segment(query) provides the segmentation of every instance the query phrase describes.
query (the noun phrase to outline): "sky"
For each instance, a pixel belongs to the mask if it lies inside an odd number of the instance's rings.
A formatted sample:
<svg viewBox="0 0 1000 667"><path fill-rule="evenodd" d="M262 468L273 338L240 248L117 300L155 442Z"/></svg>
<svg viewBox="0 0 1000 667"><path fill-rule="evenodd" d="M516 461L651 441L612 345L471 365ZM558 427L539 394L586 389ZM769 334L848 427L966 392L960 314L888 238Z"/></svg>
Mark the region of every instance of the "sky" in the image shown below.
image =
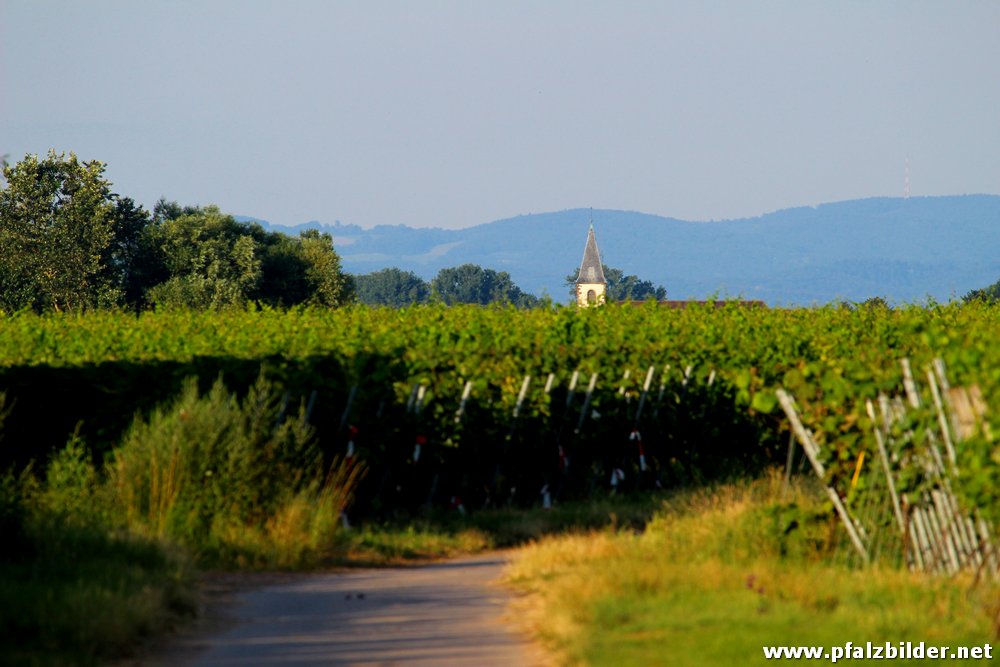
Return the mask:
<svg viewBox="0 0 1000 667"><path fill-rule="evenodd" d="M690 220L737 219L785 208L875 196L902 196L907 168L912 196L1000 192L1000 2L679 0L671 2L570 0L496 1L0 0L0 153L12 161L54 149L105 162L116 191L150 207L161 197L184 204L216 204L227 212L289 225L308 222L460 228L523 214L583 207L633 210Z"/></svg>

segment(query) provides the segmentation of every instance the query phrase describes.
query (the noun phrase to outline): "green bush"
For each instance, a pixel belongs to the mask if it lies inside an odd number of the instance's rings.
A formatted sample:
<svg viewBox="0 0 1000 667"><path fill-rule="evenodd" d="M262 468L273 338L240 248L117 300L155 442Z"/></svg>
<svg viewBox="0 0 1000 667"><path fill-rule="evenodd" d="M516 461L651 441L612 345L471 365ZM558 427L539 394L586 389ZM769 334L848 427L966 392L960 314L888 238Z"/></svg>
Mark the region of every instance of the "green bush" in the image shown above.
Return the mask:
<svg viewBox="0 0 1000 667"><path fill-rule="evenodd" d="M45 472L45 482L38 491L36 508L51 518L57 518L63 521L80 525L101 525L106 518L106 508L100 493L97 474L88 450L82 438L75 432L70 438L65 447L51 458Z"/></svg>
<svg viewBox="0 0 1000 667"><path fill-rule="evenodd" d="M187 381L178 399L156 410L146 419L138 417L109 462L108 475L115 510L120 520L132 530L177 541L193 550L202 561L217 564L295 566L333 546L341 512L347 504L359 470L337 463L327 472L301 405L296 415L286 415L286 407L267 381L261 377L241 402L219 380L202 396L194 379Z"/></svg>
<svg viewBox="0 0 1000 667"><path fill-rule="evenodd" d="M75 432L62 450L49 458L41 475L29 466L16 475L11 469L0 476L0 664L91 664L129 654L141 639L158 634L194 613L192 556L207 565L263 567L300 567L313 565L339 547L340 519L361 469L338 463L326 470L302 408L290 417L274 388L260 378L241 402L219 381L203 396L192 378L177 398L135 422L103 468L95 466L82 438Z"/></svg>

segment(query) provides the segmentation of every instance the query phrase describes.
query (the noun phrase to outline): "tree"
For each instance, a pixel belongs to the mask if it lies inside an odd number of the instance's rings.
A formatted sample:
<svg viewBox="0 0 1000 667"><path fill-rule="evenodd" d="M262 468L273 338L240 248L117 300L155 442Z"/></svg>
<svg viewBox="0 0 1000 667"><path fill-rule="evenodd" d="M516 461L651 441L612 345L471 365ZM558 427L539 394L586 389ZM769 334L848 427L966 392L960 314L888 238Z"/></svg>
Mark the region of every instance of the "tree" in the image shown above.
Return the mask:
<svg viewBox="0 0 1000 667"><path fill-rule="evenodd" d="M607 282L606 302L630 300L634 301L655 300L666 300L666 289L662 286L658 286L647 280L642 280L634 275L625 275L621 269L612 268L602 264L604 274ZM576 283L579 273L579 267L574 272L566 277L566 284L570 289L571 296L576 299Z"/></svg>
<svg viewBox="0 0 1000 667"><path fill-rule="evenodd" d="M469 263L456 267L442 269L430 283L434 296L447 304L468 303L474 304L507 303L525 307L534 306L537 302L537 297L525 293L516 286L507 272L498 272Z"/></svg>
<svg viewBox="0 0 1000 667"><path fill-rule="evenodd" d="M350 278L343 271L330 234L306 229L298 238L264 230L259 224L238 222L232 216L222 214L217 207L185 207L161 199L154 208L153 221L143 241L145 264L145 282L151 286L146 295L149 301L168 307L211 308L240 307L250 302L286 307L301 304L335 307L350 302L353 296Z"/></svg>
<svg viewBox="0 0 1000 667"><path fill-rule="evenodd" d="M73 152L67 156L50 151L44 160L29 154L17 165L3 167L5 186L0 192L0 307L10 310L25 308L62 311L79 310L120 303L123 297L122 264L128 262L125 238L132 232L122 233L122 216L129 218L128 224L141 225L141 211L113 194L110 182L104 177L105 165L99 161L81 162Z"/></svg>
<svg viewBox="0 0 1000 667"><path fill-rule="evenodd" d="M353 288L349 276L342 271L339 255L335 252L331 235L314 230L304 230L298 238L275 232L267 232L257 224L246 225L248 233L252 235L260 250L261 263L261 278L252 297L255 301L277 306L288 306L302 304L334 307L350 302L353 298Z"/></svg>
<svg viewBox="0 0 1000 667"><path fill-rule="evenodd" d="M216 206L210 206L191 212L182 212L175 217L163 217L158 224L151 226L146 241L158 255L157 259L170 277L149 289L146 299L160 306L205 309L245 305L256 287L261 274L261 262L256 252L257 246L253 238L231 216L222 214Z"/></svg>
<svg viewBox="0 0 1000 667"><path fill-rule="evenodd" d="M306 230L301 232L299 241L306 267L306 280L311 292L305 301L310 304L333 307L348 303L354 299L353 284L349 276L342 271L340 259L334 248L332 236L327 233L321 233L317 230Z"/></svg>
<svg viewBox="0 0 1000 667"><path fill-rule="evenodd" d="M152 221L149 213L141 206L137 206L131 198L121 197L115 200L115 222L111 241L102 254L101 261L101 279L114 288L128 306L138 309L143 305L145 292L148 287L148 254L144 239L145 231Z"/></svg>
<svg viewBox="0 0 1000 667"><path fill-rule="evenodd" d="M431 292L430 285L413 272L403 271L397 268L388 268L375 272L354 276L354 284L358 299L362 304L400 307L417 303L424 303L430 300Z"/></svg>
<svg viewBox="0 0 1000 667"><path fill-rule="evenodd" d="M261 259L261 278L252 295L254 301L275 306L287 306L307 302L311 294L310 285L306 275L308 267L300 240L283 234L270 234L261 229L261 235L254 235Z"/></svg>
<svg viewBox="0 0 1000 667"><path fill-rule="evenodd" d="M204 208L180 205L160 199L150 215L131 199L112 193L101 161L82 162L72 153L67 156L50 151L44 160L30 154L11 168L3 158L0 186L0 310L79 310L125 304L140 309L152 303L170 307L215 308L244 305L252 300L278 305L307 304L337 306L353 299L350 277L343 273L331 236L311 229L294 238L264 230L260 225L240 223L214 206Z"/></svg>
<svg viewBox="0 0 1000 667"><path fill-rule="evenodd" d="M977 301L981 301L989 303L995 303L1000 302L1000 279L997 282L989 286L971 291L963 297L963 301L967 302Z"/></svg>

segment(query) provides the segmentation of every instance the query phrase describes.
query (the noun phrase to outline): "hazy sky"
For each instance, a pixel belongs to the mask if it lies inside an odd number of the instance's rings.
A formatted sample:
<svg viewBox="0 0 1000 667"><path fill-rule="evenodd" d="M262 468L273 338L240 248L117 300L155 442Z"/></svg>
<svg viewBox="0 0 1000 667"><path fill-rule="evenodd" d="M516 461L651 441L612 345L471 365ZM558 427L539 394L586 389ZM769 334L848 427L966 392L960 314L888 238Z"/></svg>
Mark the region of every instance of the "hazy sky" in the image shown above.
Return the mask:
<svg viewBox="0 0 1000 667"><path fill-rule="evenodd" d="M579 207L618 208L698 220L751 216L782 208L862 197L901 196L907 159L912 194L1000 193L1000 2L787 1L597 2L584 0L359 2L172 0L72 1L0 0L0 152L14 161L53 148L104 161L117 191L150 206L162 195L186 205L216 203L225 211L292 225L307 221L464 227L514 215Z"/></svg>

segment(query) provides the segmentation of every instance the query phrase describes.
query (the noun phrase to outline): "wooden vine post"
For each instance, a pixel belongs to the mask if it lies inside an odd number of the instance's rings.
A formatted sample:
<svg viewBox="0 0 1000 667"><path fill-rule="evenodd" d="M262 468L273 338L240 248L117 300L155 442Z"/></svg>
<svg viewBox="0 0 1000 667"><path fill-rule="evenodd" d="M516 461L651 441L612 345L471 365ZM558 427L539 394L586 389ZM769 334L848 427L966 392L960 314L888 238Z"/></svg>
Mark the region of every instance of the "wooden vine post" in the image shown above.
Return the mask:
<svg viewBox="0 0 1000 667"><path fill-rule="evenodd" d="M825 481L825 468L819 458L818 446L803 425L799 417L792 397L782 389L777 389L776 394L781 405L792 426L793 431L800 442L812 466L814 471L821 480ZM869 554L846 507L836 490L831 486L827 484L825 490L847 531L853 545L866 565L870 562Z"/></svg>

